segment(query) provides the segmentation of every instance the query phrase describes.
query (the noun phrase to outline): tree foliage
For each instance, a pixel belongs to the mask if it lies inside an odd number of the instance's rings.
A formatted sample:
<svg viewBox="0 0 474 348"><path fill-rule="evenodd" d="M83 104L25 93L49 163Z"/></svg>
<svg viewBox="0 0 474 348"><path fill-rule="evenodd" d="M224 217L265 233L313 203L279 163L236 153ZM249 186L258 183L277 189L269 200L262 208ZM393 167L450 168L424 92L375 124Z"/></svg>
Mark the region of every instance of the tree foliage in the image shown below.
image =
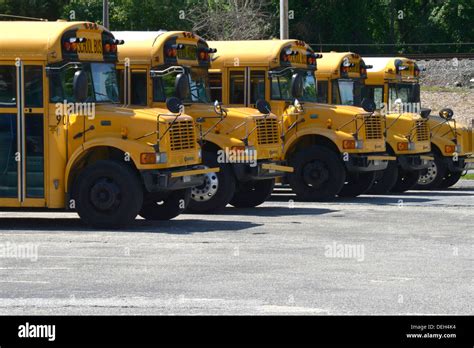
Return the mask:
<svg viewBox="0 0 474 348"><path fill-rule="evenodd" d="M474 45L461 45L474 41L474 0L289 0L290 20L290 37L304 40L318 49L353 50L361 53L400 52L456 52L474 51ZM242 39L278 37L279 19L279 0L110 0L110 26L112 30L195 30L208 39ZM102 0L0 0L0 13L44 18L55 20L59 18L91 21L102 23ZM448 47L437 43L456 43Z"/></svg>

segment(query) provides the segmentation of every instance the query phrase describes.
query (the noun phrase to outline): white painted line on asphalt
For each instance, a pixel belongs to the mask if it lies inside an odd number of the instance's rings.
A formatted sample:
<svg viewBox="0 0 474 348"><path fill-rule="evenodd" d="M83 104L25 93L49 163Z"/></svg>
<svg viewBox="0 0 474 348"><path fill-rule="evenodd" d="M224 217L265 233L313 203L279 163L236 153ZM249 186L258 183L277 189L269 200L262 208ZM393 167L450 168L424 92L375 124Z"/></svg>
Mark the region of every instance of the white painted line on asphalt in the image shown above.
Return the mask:
<svg viewBox="0 0 474 348"><path fill-rule="evenodd" d="M40 268L34 267L0 267L0 270L69 270L73 268L57 267L49 267L51 268L43 267L38 267Z"/></svg>
<svg viewBox="0 0 474 348"><path fill-rule="evenodd" d="M0 283L26 283L43 284L50 284L50 282L44 281L37 281L19 280L0 280Z"/></svg>

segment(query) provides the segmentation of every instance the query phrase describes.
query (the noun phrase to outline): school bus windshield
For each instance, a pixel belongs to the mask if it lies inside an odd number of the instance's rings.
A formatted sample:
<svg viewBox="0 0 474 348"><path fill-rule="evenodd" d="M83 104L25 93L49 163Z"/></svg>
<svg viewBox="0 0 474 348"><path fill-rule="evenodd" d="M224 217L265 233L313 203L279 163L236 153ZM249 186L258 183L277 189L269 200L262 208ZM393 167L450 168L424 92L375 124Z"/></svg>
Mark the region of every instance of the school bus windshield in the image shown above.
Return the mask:
<svg viewBox="0 0 474 348"><path fill-rule="evenodd" d="M401 99L402 103L411 104L420 103L420 91L419 84L413 83L394 83L389 85L389 101L393 104L396 99Z"/></svg>
<svg viewBox="0 0 474 348"><path fill-rule="evenodd" d="M196 68L186 69L188 77L190 94L183 102L188 103L210 103L209 82L207 68ZM155 76L153 79L153 101L158 102L166 101L166 98L171 97L175 95L175 82L178 71L161 76Z"/></svg>
<svg viewBox="0 0 474 348"><path fill-rule="evenodd" d="M332 104L339 105L344 105L357 106L361 104L362 93L363 83L356 79L339 79L332 81Z"/></svg>
<svg viewBox="0 0 474 348"><path fill-rule="evenodd" d="M53 70L51 77L51 102L62 102L65 100L74 102L73 84L74 74L79 70L83 70L87 73L89 85L88 88L88 97L86 102L111 103L119 103L119 91L116 71L114 63L83 63L75 65L69 65L59 70Z"/></svg>
<svg viewBox="0 0 474 348"><path fill-rule="evenodd" d="M309 102L317 102L316 87L316 81L314 76L314 72L309 70L301 70L289 69L284 72L280 73L276 71L271 73L271 100L287 100L291 101L293 99L291 95L291 85L292 75L295 73L302 74L304 82L304 87L303 96L298 100Z"/></svg>

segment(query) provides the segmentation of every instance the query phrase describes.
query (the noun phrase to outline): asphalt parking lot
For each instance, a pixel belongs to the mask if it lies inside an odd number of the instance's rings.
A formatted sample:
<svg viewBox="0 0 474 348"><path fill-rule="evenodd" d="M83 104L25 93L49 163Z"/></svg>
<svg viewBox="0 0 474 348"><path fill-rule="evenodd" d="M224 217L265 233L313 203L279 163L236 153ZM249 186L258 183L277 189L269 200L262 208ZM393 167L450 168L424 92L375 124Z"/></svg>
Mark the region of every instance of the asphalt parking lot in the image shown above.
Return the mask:
<svg viewBox="0 0 474 348"><path fill-rule="evenodd" d="M237 209L229 207L220 215L182 215L174 220L158 224L139 219L134 226L122 231L100 231L84 228L76 215L71 213L26 213L0 212L0 314L289 314L473 314L473 281L474 181L461 181L454 188L435 192L412 191L404 195L382 196L365 196L328 203L298 203L290 191L278 190L269 202L255 209Z"/></svg>

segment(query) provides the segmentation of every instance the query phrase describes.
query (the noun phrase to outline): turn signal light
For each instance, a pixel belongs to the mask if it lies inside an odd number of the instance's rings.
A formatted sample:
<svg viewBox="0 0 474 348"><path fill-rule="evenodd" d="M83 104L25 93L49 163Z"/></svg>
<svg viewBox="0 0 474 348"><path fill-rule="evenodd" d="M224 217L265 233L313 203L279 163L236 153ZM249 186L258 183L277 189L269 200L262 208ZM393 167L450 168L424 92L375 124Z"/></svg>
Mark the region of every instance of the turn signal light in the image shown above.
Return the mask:
<svg viewBox="0 0 474 348"><path fill-rule="evenodd" d="M445 145L445 152L449 154L451 154L455 152L456 150L456 146L454 145Z"/></svg>
<svg viewBox="0 0 474 348"><path fill-rule="evenodd" d="M409 143L407 142L399 142L398 141L397 146L398 151L408 151L409 149Z"/></svg>
<svg viewBox="0 0 474 348"><path fill-rule="evenodd" d="M355 149L356 147L356 141L354 140L344 140L343 143L343 148L346 149Z"/></svg>
<svg viewBox="0 0 474 348"><path fill-rule="evenodd" d="M156 154L155 152L151 153L141 153L140 158L140 163L143 164L156 164L157 159Z"/></svg>

